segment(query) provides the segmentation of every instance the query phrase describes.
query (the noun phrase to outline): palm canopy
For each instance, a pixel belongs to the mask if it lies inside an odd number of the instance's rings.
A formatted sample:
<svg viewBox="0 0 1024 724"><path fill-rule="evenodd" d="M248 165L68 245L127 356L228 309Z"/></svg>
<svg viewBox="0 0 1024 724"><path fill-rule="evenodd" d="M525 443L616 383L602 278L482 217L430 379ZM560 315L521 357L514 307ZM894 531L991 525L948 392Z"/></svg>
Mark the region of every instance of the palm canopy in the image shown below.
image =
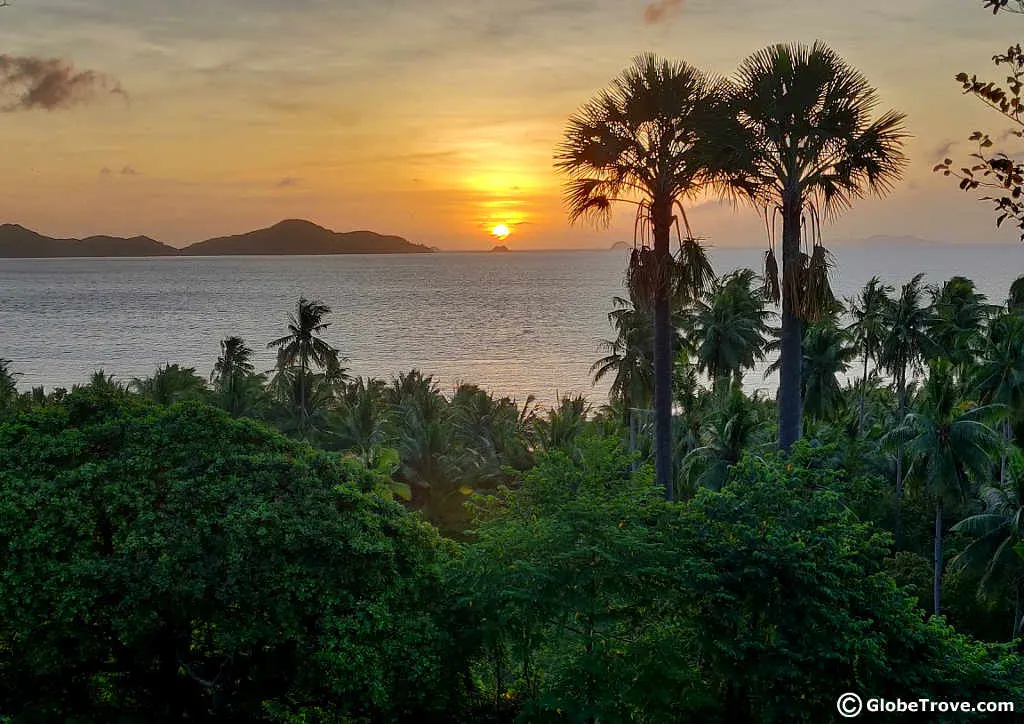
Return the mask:
<svg viewBox="0 0 1024 724"><path fill-rule="evenodd" d="M865 361L877 358L887 333L885 311L891 303L891 294L895 291L892 285L882 283L878 277L874 275L855 297L847 300L847 311L852 320L847 329L853 343L864 357Z"/></svg>
<svg viewBox="0 0 1024 724"><path fill-rule="evenodd" d="M890 110L874 118L878 102L877 92L860 73L819 40L811 46L800 44L777 44L758 51L744 61L736 74L734 98L741 136L727 145L739 151L740 166L733 168L733 187L765 206L775 207L794 194L799 203L809 200L824 217L831 217L868 193L885 194L900 179L906 160L902 150L905 114Z"/></svg>
<svg viewBox="0 0 1024 724"><path fill-rule="evenodd" d="M336 351L319 336L329 325L323 318L332 311L324 302L302 298L298 301L296 312L289 315L288 334L270 342L267 348L277 348L282 351L278 361L284 361L288 364L294 364L297 360L304 371L308 366L310 361L324 367Z"/></svg>
<svg viewBox="0 0 1024 724"><path fill-rule="evenodd" d="M715 122L723 118L728 85L723 79L710 76L684 62L664 60L649 54L641 55L606 88L570 118L563 142L556 151L556 167L568 175L565 195L571 222L588 216L607 223L613 201L635 202L650 216L658 205L668 205L662 210L671 216L673 204L690 195L714 178L713 146L707 142Z"/></svg>

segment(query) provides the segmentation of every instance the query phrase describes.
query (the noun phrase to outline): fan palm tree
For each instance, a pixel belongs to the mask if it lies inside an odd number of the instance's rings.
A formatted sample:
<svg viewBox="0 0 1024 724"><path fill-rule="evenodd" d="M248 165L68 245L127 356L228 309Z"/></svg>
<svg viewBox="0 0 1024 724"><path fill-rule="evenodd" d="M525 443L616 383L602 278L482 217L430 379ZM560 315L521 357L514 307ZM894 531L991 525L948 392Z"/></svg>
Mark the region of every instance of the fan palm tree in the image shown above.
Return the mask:
<svg viewBox="0 0 1024 724"><path fill-rule="evenodd" d="M613 204L620 202L635 204L637 226L644 241L631 257L628 281L642 303L653 309L653 346L656 479L668 498L672 496L671 427L672 341L671 298L694 298L707 280L711 266L688 226L682 204L710 182L715 166L708 137L715 121L724 117L725 83L686 64L643 55L570 118L563 142L556 152L556 167L569 176L565 196L571 223L589 216L607 224ZM673 224L680 236L680 260L675 262L669 245ZM679 230L680 219L687 229L685 245Z"/></svg>
<svg viewBox="0 0 1024 724"><path fill-rule="evenodd" d="M766 320L772 315L765 308L765 298L752 270L742 269L715 280L710 289L695 302L692 309L685 317L684 325L689 334L689 340L695 349L696 363L699 371L707 373L714 388L741 384L744 370L753 367L756 361L763 360L770 330Z"/></svg>
<svg viewBox="0 0 1024 724"><path fill-rule="evenodd" d="M1012 637L1016 638L1024 634L1024 560L1016 554L1014 549L1024 543L1024 456L1018 448L1013 455L1010 466L1010 474L997 485L983 488L980 497L985 506L984 512L969 517L953 526L952 530L970 536L973 540L951 563L951 568L966 568L981 571L977 593L981 599L995 600L1007 591L1012 598L1014 606Z"/></svg>
<svg viewBox="0 0 1024 724"><path fill-rule="evenodd" d="M883 342L887 335L885 311L892 302L891 298L894 288L890 285L881 283L878 277L873 276L858 295L848 301L847 306L852 321L847 328L852 342L862 357L863 367L859 397L858 434L863 435L864 431L869 361L877 365Z"/></svg>
<svg viewBox="0 0 1024 724"><path fill-rule="evenodd" d="M831 218L866 194L885 195L901 176L905 161L902 149L904 137L904 115L890 110L876 118L877 94L864 77L824 44L817 42L811 47L799 44L770 46L748 57L737 72L733 97L742 133L724 144L738 150L739 160L731 175L732 186L765 212L766 219L782 214L782 283L773 249L766 254L766 286L775 302L782 302L781 357L779 399L779 446L786 451L801 434L801 398L802 322L814 320L831 299L827 276L830 258L816 234L818 218ZM814 250L802 250L802 226L809 217Z"/></svg>
<svg viewBox="0 0 1024 724"><path fill-rule="evenodd" d="M287 365L298 363L299 371L298 377L300 392L299 399L301 415L304 419L308 415L307 400L308 373L311 363L321 367L326 366L331 358L337 356L337 351L319 336L329 325L324 319L331 311L329 306L318 300L309 300L300 296L295 313L289 315L288 334L268 343L268 348L279 350L279 366L282 361Z"/></svg>
<svg viewBox="0 0 1024 724"><path fill-rule="evenodd" d="M897 421L902 422L906 416L908 375L921 372L925 350L929 348L928 328L931 311L924 298L923 274L918 274L902 286L900 294L893 304L887 306L884 316L884 326L887 331L880 354L881 365L893 376L897 393ZM896 538L898 543L900 535L900 508L903 486L903 446L898 445L896 451Z"/></svg>
<svg viewBox="0 0 1024 724"><path fill-rule="evenodd" d="M991 408L970 406L963 401L953 365L950 361L942 359L931 363L919 410L908 414L899 427L885 437L886 444L903 444L909 463L905 478L918 484L934 503L935 511L933 555L934 574L933 583L933 610L936 616L940 613L941 580L943 567L943 513L945 505L961 501L969 494L973 480L981 480L990 468L990 455L998 446L998 435L980 420L991 412Z"/></svg>

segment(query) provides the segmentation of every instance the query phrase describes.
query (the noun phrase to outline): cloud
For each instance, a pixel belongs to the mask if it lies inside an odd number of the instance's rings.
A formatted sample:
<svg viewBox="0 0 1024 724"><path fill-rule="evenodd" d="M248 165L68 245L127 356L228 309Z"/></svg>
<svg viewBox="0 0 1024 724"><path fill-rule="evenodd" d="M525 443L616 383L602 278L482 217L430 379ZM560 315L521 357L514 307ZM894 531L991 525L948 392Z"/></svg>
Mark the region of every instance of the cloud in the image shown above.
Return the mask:
<svg viewBox="0 0 1024 724"><path fill-rule="evenodd" d="M288 188L297 186L301 183L301 179L295 177L289 176L281 179L277 182L276 186L279 188Z"/></svg>
<svg viewBox="0 0 1024 724"><path fill-rule="evenodd" d="M137 170L130 166L124 166L121 171L121 175L134 176L139 175Z"/></svg>
<svg viewBox="0 0 1024 724"><path fill-rule="evenodd" d="M76 70L72 64L59 58L43 58L32 56L14 56L5 54L0 56L0 112L12 112L38 109L53 110L71 107L88 101L100 93L118 94L127 99L127 94L115 79L91 70Z"/></svg>
<svg viewBox="0 0 1024 724"><path fill-rule="evenodd" d="M942 160L950 156L954 147L957 145L957 141L953 140L948 140L936 147L932 154L933 159Z"/></svg>
<svg viewBox="0 0 1024 724"><path fill-rule="evenodd" d="M659 0L648 4L644 10L644 19L647 24L656 24L668 20L677 15L681 11L683 4L683 0Z"/></svg>
<svg viewBox="0 0 1024 724"><path fill-rule="evenodd" d="M99 171L100 175L107 176L111 175L112 172L110 168L106 167L104 167Z"/></svg>

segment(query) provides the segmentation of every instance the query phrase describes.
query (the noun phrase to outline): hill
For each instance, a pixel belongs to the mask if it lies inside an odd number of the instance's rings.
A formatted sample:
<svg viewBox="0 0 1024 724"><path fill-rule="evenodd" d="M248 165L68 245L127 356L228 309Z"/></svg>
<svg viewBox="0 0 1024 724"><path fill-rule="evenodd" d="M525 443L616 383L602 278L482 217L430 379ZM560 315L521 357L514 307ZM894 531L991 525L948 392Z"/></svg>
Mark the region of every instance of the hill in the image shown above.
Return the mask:
<svg viewBox="0 0 1024 724"><path fill-rule="evenodd" d="M112 256L164 256L177 254L178 250L147 237L139 236L128 238L105 236L94 236L83 239L64 239L48 237L16 224L2 224L0 228L0 257L7 258L95 257Z"/></svg>
<svg viewBox="0 0 1024 724"><path fill-rule="evenodd" d="M611 245L610 250L617 251L631 249L633 248L633 245L628 242L624 241L618 241Z"/></svg>
<svg viewBox="0 0 1024 724"><path fill-rule="evenodd" d="M181 253L187 255L283 255L367 253L432 253L432 249L424 245L413 243L399 236L382 235L371 231L335 232L304 220L285 220L273 226L238 235L219 237L196 243L182 249Z"/></svg>

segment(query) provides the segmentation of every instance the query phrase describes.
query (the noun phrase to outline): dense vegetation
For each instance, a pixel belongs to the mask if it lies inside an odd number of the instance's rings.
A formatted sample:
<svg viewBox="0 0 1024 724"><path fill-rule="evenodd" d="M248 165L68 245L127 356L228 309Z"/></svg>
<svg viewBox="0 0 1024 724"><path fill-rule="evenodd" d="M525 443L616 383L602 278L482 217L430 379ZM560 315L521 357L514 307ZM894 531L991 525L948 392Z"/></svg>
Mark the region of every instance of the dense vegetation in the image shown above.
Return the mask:
<svg viewBox="0 0 1024 724"><path fill-rule="evenodd" d="M751 57L733 83L712 79L689 66L644 58L573 119L558 161L570 175L571 214L604 213L620 195L636 195L638 237L625 288L609 317L615 332L592 373L612 384L608 402L595 410L583 397L565 397L548 409L463 384L446 396L432 378L414 370L387 381L352 377L329 337L328 305L301 298L278 339L275 369L259 373L245 339L225 338L209 379L173 363L125 384L100 371L74 389L19 391L11 364L0 359L0 717L20 722L265 721L308 722L816 722L836 720L836 699L843 691L884 698L1024 702L1024 276L1013 283L1006 300L988 300L963 276L928 286L920 275L895 288L873 278L852 300L834 299L815 217L885 188L900 174L901 115L871 116L875 92L828 48L779 45ZM783 275L770 250L763 276L746 269L715 277L680 202L703 185L724 186L783 215ZM771 355L785 380L778 402L744 392L744 376ZM801 239L802 211L815 231ZM667 253L673 226L680 252ZM782 301L781 328L771 306Z"/></svg>

